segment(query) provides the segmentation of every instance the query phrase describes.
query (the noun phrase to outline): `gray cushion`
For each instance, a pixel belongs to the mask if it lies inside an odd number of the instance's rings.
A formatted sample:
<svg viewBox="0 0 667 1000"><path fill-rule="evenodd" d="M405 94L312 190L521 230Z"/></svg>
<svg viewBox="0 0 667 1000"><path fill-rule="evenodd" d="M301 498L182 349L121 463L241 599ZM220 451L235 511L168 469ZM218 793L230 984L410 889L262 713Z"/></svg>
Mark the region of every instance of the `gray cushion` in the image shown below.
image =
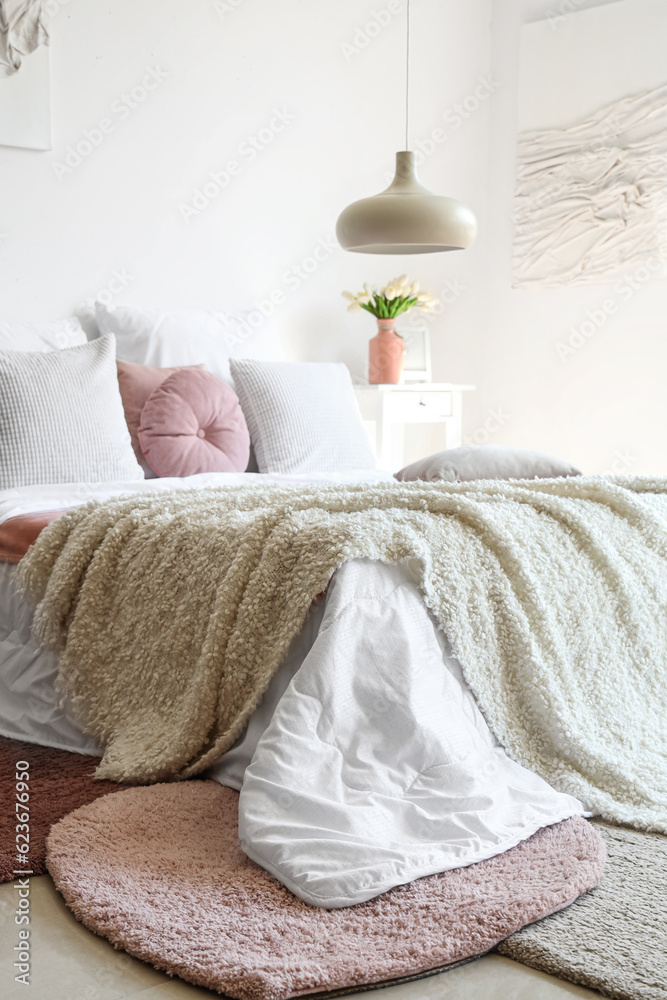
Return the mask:
<svg viewBox="0 0 667 1000"><path fill-rule="evenodd" d="M426 481L465 482L482 479L496 479L500 480L566 477L580 475L581 471L568 463L552 456L537 451L493 445L474 445L446 450L419 460L405 467L395 474L395 478L401 481L422 480Z"/></svg>
<svg viewBox="0 0 667 1000"><path fill-rule="evenodd" d="M108 335L80 346L43 353L0 350L0 490L36 484L143 480L144 475L135 458L123 412L116 371L114 337Z"/></svg>

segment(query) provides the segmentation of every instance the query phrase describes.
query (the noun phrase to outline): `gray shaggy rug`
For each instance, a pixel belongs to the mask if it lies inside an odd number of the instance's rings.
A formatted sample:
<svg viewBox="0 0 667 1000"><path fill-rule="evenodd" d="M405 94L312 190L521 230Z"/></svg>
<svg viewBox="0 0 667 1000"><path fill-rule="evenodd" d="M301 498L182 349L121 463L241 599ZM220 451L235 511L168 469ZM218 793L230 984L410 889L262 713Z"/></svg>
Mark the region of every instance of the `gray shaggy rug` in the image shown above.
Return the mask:
<svg viewBox="0 0 667 1000"><path fill-rule="evenodd" d="M667 837L595 822L594 825L605 841L609 858L600 887L588 892L570 907L521 930L500 944L497 950L508 957L534 968L584 986L596 989L615 1000L667 1000Z"/></svg>

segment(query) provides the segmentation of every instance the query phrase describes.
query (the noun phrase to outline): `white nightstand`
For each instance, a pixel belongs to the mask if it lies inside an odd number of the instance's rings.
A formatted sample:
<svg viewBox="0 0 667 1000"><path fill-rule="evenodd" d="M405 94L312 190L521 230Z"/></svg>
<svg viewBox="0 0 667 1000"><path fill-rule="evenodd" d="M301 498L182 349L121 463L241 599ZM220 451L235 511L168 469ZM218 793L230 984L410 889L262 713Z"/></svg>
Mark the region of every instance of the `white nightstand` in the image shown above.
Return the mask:
<svg viewBox="0 0 667 1000"><path fill-rule="evenodd" d="M462 404L464 392L473 391L476 387L472 385L457 385L446 383L415 383L400 385L371 385L355 386L355 394L380 468L395 471L405 466L405 426L411 424L442 424L445 434L439 435L439 449L460 447L462 432Z"/></svg>

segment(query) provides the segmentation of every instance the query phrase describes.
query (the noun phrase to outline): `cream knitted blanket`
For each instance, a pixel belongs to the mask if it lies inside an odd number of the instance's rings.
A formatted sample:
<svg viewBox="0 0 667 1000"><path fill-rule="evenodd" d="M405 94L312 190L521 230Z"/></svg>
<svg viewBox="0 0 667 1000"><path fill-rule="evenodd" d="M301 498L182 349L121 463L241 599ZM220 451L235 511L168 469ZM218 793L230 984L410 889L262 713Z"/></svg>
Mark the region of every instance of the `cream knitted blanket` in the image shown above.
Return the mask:
<svg viewBox="0 0 667 1000"><path fill-rule="evenodd" d="M60 653L59 687L71 697L82 723L106 748L97 776L135 783L193 776L217 759L240 735L316 596L343 562L361 556L390 563L411 559L419 566L425 599L449 637L483 713L509 754L558 788L588 802L604 818L667 833L667 480L573 478L512 483L336 485L211 489L125 497L76 508L47 527L19 566L20 586L36 606L35 634Z"/></svg>

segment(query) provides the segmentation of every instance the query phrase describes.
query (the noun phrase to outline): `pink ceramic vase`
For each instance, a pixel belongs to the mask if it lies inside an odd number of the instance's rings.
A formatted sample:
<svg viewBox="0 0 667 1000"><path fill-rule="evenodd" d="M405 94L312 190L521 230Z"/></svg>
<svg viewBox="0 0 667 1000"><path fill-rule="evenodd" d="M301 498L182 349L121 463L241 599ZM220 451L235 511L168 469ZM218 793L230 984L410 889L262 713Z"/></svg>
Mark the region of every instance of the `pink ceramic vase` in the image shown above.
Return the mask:
<svg viewBox="0 0 667 1000"><path fill-rule="evenodd" d="M378 334L369 341L369 384L398 384L402 375L404 359L404 340L394 331L395 319L386 319L378 318Z"/></svg>

